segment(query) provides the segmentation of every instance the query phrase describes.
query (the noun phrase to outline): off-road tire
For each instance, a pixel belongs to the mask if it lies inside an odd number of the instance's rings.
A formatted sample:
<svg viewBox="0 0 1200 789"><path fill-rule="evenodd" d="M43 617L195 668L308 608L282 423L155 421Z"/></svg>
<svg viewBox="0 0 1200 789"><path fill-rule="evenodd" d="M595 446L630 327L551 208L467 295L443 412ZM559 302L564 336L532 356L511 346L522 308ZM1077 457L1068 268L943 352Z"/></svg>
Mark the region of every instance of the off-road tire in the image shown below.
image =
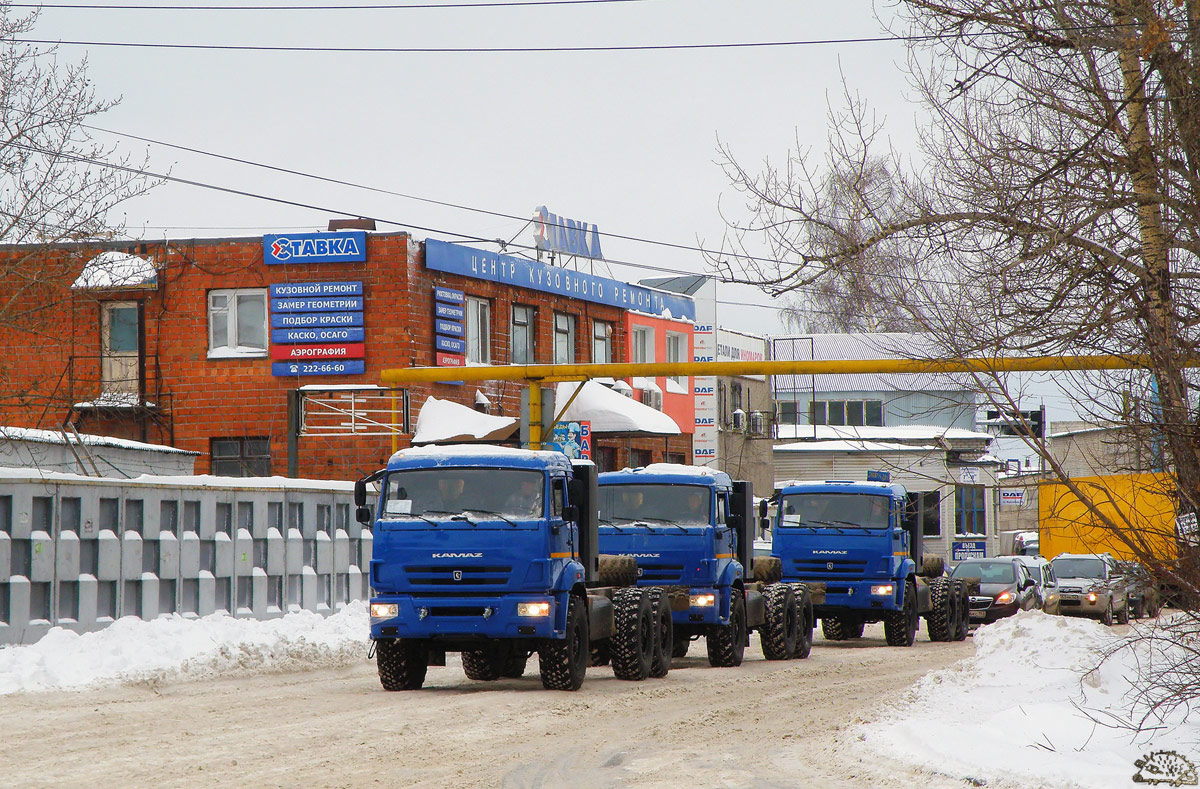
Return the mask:
<svg viewBox="0 0 1200 789"><path fill-rule="evenodd" d="M863 635L865 626L865 622L861 619L857 617L848 617L843 624L843 628L844 638L849 639L860 639Z"/></svg>
<svg viewBox="0 0 1200 789"><path fill-rule="evenodd" d="M584 600L576 595L570 595L568 604L566 628L566 637L562 639L544 639L538 647L540 678L545 689L577 691L584 679L590 656L588 616Z"/></svg>
<svg viewBox="0 0 1200 789"><path fill-rule="evenodd" d="M462 664L465 675L470 679L478 681L496 681L502 674L502 659L492 652L483 650L463 651L461 655Z"/></svg>
<svg viewBox="0 0 1200 789"><path fill-rule="evenodd" d="M647 589L634 587L617 590L613 598L614 632L610 640L611 662L614 674L619 680L641 681L648 677L652 666L657 632L653 616L653 606Z"/></svg>
<svg viewBox="0 0 1200 789"><path fill-rule="evenodd" d="M1114 610L1111 598L1110 596L1105 612L1101 615L1101 623L1111 627L1114 623Z"/></svg>
<svg viewBox="0 0 1200 789"><path fill-rule="evenodd" d="M728 625L718 625L710 627L706 641L710 665L714 667L735 667L740 665L743 660L747 634L747 622L744 597L741 589L730 589L730 616Z"/></svg>
<svg viewBox="0 0 1200 789"><path fill-rule="evenodd" d="M428 651L422 643L409 640L392 639L376 641L376 657L378 673L382 687L388 691L414 690L421 688L426 677L428 665Z"/></svg>
<svg viewBox="0 0 1200 789"><path fill-rule="evenodd" d="M781 581L783 573L783 568L782 561L779 557L769 556L753 557L753 575L755 580L763 583L772 584Z"/></svg>
<svg viewBox="0 0 1200 789"><path fill-rule="evenodd" d="M637 582L638 572L636 560L633 556L613 555L602 555L598 555L598 577L601 585L621 588L634 586Z"/></svg>
<svg viewBox="0 0 1200 789"><path fill-rule="evenodd" d="M930 640L938 642L950 641L956 633L957 628L956 607L949 578L934 578L929 582L931 611L926 615L927 632Z"/></svg>
<svg viewBox="0 0 1200 789"><path fill-rule="evenodd" d="M914 643L919 618L917 610L916 587L912 581L907 581L905 585L903 604L901 611L887 612L884 619L885 635L888 646L911 647Z"/></svg>
<svg viewBox="0 0 1200 789"><path fill-rule="evenodd" d="M812 648L815 622L810 590L802 582L791 585L799 607L801 616L796 649L793 656L798 659L805 659L809 657Z"/></svg>
<svg viewBox="0 0 1200 789"><path fill-rule="evenodd" d="M1147 609L1145 598L1142 598L1134 607L1132 613L1132 618L1139 620L1146 617Z"/></svg>
<svg viewBox="0 0 1200 789"><path fill-rule="evenodd" d="M518 678L523 677L527 667L528 656L523 654L515 654L509 656L502 661L500 672L501 676L505 678Z"/></svg>
<svg viewBox="0 0 1200 789"><path fill-rule="evenodd" d="M689 650L691 642L690 636L678 636L674 638L672 645L672 655L673 659L682 658L686 656Z"/></svg>
<svg viewBox="0 0 1200 789"><path fill-rule="evenodd" d="M1116 612L1116 624L1127 625L1129 622L1129 605L1127 600L1125 605L1121 610Z"/></svg>
<svg viewBox="0 0 1200 789"><path fill-rule="evenodd" d="M963 580L958 579L954 581L954 592L958 601L957 620L954 641L964 641L969 634L970 622L970 597L967 585Z"/></svg>
<svg viewBox="0 0 1200 789"><path fill-rule="evenodd" d="M608 665L611 659L611 649L609 639L603 639L593 643L590 650L590 666L603 666Z"/></svg>
<svg viewBox="0 0 1200 789"><path fill-rule="evenodd" d="M824 638L829 641L840 641L846 639L844 628L844 621L842 617L838 616L829 616L821 618L821 628Z"/></svg>
<svg viewBox="0 0 1200 789"><path fill-rule="evenodd" d="M765 622L760 631L760 639L764 657L769 660L791 660L795 654L803 615L793 589L786 584L776 583L767 586L763 594L765 609Z"/></svg>
<svg viewBox="0 0 1200 789"><path fill-rule="evenodd" d="M945 571L945 563L943 557L939 556L924 556L920 575L927 578L938 578L943 576Z"/></svg>
<svg viewBox="0 0 1200 789"><path fill-rule="evenodd" d="M660 587L653 587L648 590L651 601L656 631L655 643L649 676L655 678L666 677L670 670L673 655L674 627L670 599L665 590Z"/></svg>

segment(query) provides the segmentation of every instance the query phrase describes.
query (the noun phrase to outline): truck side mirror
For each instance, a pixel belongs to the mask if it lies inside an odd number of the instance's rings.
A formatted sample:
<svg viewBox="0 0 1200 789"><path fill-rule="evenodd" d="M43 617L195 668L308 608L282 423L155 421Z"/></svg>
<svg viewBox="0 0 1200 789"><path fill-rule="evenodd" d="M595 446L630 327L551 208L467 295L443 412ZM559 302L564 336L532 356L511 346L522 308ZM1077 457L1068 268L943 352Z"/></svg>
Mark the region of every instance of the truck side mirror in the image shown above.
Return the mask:
<svg viewBox="0 0 1200 789"><path fill-rule="evenodd" d="M371 524L372 516L372 512L371 508L364 505L356 507L356 521L361 524L369 527Z"/></svg>
<svg viewBox="0 0 1200 789"><path fill-rule="evenodd" d="M361 508L365 506L366 502L366 479L359 479L355 481L353 494L356 507ZM359 519L361 523L361 517Z"/></svg>
<svg viewBox="0 0 1200 789"><path fill-rule="evenodd" d="M759 502L758 507L758 512L759 518L764 520L768 518L768 501L764 499Z"/></svg>
<svg viewBox="0 0 1200 789"><path fill-rule="evenodd" d="M577 505L571 504L563 506L562 513L562 518L566 521L573 522L577 522L579 515L579 509Z"/></svg>

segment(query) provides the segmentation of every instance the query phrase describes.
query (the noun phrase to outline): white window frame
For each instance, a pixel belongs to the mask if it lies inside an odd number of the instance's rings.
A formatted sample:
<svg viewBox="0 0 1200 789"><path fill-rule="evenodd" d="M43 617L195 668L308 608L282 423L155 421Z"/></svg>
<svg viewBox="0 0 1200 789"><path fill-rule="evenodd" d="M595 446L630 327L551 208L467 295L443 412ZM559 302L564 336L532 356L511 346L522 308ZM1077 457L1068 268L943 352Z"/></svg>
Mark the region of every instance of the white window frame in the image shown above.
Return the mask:
<svg viewBox="0 0 1200 789"><path fill-rule="evenodd" d="M468 296L466 300L466 328L465 332L466 348L466 360L468 364L490 364L490 302L484 299Z"/></svg>
<svg viewBox="0 0 1200 789"><path fill-rule="evenodd" d="M690 361L687 357L688 349L687 334L680 332L666 331L666 362L681 362ZM688 375L677 375L669 377L680 385L686 388L688 381Z"/></svg>
<svg viewBox="0 0 1200 789"><path fill-rule="evenodd" d="M576 334L576 316L572 314L555 312L554 316L553 339L554 364L574 364L576 360L575 338Z"/></svg>
<svg viewBox="0 0 1200 789"><path fill-rule="evenodd" d="M221 289L209 291L207 298L208 314L208 359L235 358L262 358L268 356L269 337L267 288L245 288L243 289ZM263 343L261 347L253 345L243 345L238 332L238 305L241 297L256 296L261 297L263 312L262 335ZM226 344L220 346L216 345L216 328L219 321L224 321ZM213 305L218 297L226 299L225 305L221 307Z"/></svg>
<svg viewBox="0 0 1200 789"><path fill-rule="evenodd" d="M606 321L598 320L593 321L592 363L612 363L612 347L611 343L612 333L612 324Z"/></svg>
<svg viewBox="0 0 1200 789"><path fill-rule="evenodd" d="M647 326L634 326L631 333L632 363L654 363L654 328Z"/></svg>
<svg viewBox="0 0 1200 789"><path fill-rule="evenodd" d="M510 364L536 364L536 308L527 305L513 304L511 308L510 349ZM526 343L518 343L518 325L524 329ZM525 360L517 359L520 354L527 356Z"/></svg>

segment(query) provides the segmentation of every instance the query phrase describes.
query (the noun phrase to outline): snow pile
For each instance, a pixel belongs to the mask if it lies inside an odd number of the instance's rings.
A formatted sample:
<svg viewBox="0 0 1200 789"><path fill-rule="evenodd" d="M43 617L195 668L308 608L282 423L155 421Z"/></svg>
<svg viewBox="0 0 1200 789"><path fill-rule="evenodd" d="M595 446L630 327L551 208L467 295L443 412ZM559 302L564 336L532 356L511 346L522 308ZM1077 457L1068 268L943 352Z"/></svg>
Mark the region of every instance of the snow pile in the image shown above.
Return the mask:
<svg viewBox="0 0 1200 789"><path fill-rule="evenodd" d="M152 260L112 250L104 252L88 261L80 275L72 285L72 289L111 289L151 287L156 285L156 268Z"/></svg>
<svg viewBox="0 0 1200 789"><path fill-rule="evenodd" d="M430 396L426 400L419 413L412 442L416 444L461 442L474 440L485 441L505 440L519 429L519 421L515 418L488 415L454 401L438 399Z"/></svg>
<svg viewBox="0 0 1200 789"><path fill-rule="evenodd" d="M78 689L135 682L166 682L231 675L307 669L361 662L368 652L368 621L366 603L361 600L328 617L302 610L268 622L214 614L200 619L184 619L176 614L146 622L134 617L122 617L104 630L81 635L56 627L34 644L0 649L0 696L18 692Z"/></svg>
<svg viewBox="0 0 1200 789"><path fill-rule="evenodd" d="M1200 765L1200 723L1186 720L1185 710L1173 713L1139 734L1133 729L1146 712L1135 705L1130 681L1150 665L1150 648L1145 640L1124 643L1107 628L1092 620L1051 616L1032 610L979 629L974 636L977 656L925 676L882 719L857 727L856 736L882 754L965 780L991 783L1013 781L1022 786L1127 787L1137 769L1134 762L1153 751L1172 750ZM1113 655L1101 664L1100 654L1110 651Z"/></svg>

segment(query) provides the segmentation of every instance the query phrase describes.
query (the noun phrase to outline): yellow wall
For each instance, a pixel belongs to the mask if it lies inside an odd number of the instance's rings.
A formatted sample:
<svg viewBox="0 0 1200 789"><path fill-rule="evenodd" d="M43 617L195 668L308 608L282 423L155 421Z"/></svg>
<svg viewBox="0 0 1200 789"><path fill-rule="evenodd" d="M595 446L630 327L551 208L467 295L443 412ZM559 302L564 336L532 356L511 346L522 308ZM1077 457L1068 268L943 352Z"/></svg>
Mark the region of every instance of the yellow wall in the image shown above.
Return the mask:
<svg viewBox="0 0 1200 789"><path fill-rule="evenodd" d="M1061 553L1110 553L1119 559L1137 559L1139 554L1174 559L1176 552L1174 519L1175 514L1173 481L1167 475L1145 473L1076 478L1072 480L1098 508L1117 523L1125 534L1120 536L1097 524L1098 520L1065 485L1047 483L1039 486L1039 513L1040 553L1049 560Z"/></svg>

